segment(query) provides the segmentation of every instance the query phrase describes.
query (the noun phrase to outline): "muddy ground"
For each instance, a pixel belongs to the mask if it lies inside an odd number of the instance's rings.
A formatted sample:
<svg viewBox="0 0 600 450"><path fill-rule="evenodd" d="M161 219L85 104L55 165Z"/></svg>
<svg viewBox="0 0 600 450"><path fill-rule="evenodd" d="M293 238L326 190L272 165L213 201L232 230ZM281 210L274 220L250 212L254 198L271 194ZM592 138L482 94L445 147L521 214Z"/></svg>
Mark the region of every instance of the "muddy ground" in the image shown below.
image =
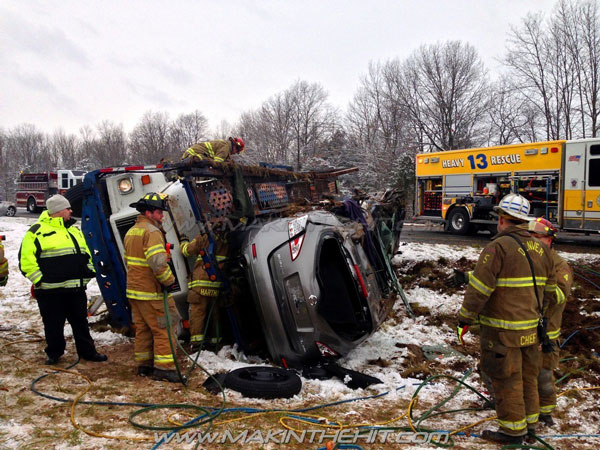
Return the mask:
<svg viewBox="0 0 600 450"><path fill-rule="evenodd" d="M0 384L0 420L14 424L15 430L0 430L0 448L39 449L53 448L100 449L124 449L153 448L154 434L131 425L131 420L148 426L173 426L199 414L199 409L187 410L172 408L153 409L135 417L130 416L142 408L141 404L176 404L197 405L201 408L220 408L223 397L208 394L201 385L207 376L196 372L187 387L136 377L131 359L133 344L129 339L115 344L110 350L110 364L102 363L80 362L68 372L55 372L43 365L43 342L39 326L26 329L12 325L0 330L0 366L3 372ZM572 295L567 304L563 324L563 342L567 337L562 354L564 360L555 375L566 382L579 381L584 385L600 386L599 348L600 344L600 294L600 262L589 266L575 266L576 278ZM388 358L374 358L366 362L373 369L396 367L403 379L423 380L434 374L460 375L472 367L479 351L476 338L461 350L473 359L456 358L427 360L420 345L396 342L397 354ZM464 258L453 261L442 258L434 261L401 262L396 269L405 291L418 287L447 295L463 293L461 288L448 289L443 282L451 269L470 270L474 263ZM323 417L357 423L383 423L406 412L410 401L409 395L390 402L365 401L336 405L314 413L317 421L324 421ZM218 417L214 428L227 426L231 431L249 429L281 429L283 413L272 413L250 417L239 412ZM418 326L455 329L456 312L441 313L414 303ZM569 398L582 404L578 413L588 423L600 423L597 404L590 395L579 391L568 394ZM554 432L579 433L581 417L574 418L567 407L557 411L559 423ZM285 400L258 403L259 408L299 408L313 406L316 398L307 396L290 403ZM553 441L554 448L593 448L598 441L572 440ZM323 446L293 443L285 446L274 445L254 446L231 444L227 448L264 448L317 449ZM474 438L456 438L455 448L496 448ZM253 402L229 395L226 407L249 407ZM395 308L389 320L393 325L407 320L404 308ZM89 398L99 402L135 402L141 405L84 404ZM435 403L433 397L427 397L417 406L422 412ZM484 402L471 398L461 407L482 408ZM383 447L375 444L363 448L418 448L411 445L392 445ZM159 448L193 449L189 444L168 444ZM107 324L101 320L91 326L97 331L105 329ZM28 311L22 319L35 320L36 311ZM439 426L453 429L457 426L447 420ZM408 423L405 418L391 425L406 427ZM286 422L295 427L312 426L295 422ZM32 391L32 387L40 393L56 399L43 398ZM180 360L183 367L190 367L182 356ZM198 448L226 448L221 446L202 446ZM73 409L73 398L81 401ZM368 395L362 391L356 395Z"/></svg>

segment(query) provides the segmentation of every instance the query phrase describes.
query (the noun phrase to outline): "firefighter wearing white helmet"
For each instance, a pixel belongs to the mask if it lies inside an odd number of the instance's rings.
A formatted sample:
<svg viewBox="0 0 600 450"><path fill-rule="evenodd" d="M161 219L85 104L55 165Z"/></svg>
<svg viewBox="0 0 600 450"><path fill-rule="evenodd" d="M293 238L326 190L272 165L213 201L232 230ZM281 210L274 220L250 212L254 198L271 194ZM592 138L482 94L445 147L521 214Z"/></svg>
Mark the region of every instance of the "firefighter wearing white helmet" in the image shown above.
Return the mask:
<svg viewBox="0 0 600 450"><path fill-rule="evenodd" d="M495 210L498 215L498 233L482 252L474 270L469 276L464 300L459 314L457 331L460 344L464 344L463 338L470 324L477 320L481 323L481 370L490 376L495 394L499 431L484 430L481 437L486 440L509 444L520 444L529 430L535 429L539 419L539 402L537 380L541 356L537 330L543 308L551 303L556 303L556 277L553 260L548 248L519 225L529 220L529 202L519 194L509 194L503 198ZM533 266L534 280L529 260Z"/></svg>

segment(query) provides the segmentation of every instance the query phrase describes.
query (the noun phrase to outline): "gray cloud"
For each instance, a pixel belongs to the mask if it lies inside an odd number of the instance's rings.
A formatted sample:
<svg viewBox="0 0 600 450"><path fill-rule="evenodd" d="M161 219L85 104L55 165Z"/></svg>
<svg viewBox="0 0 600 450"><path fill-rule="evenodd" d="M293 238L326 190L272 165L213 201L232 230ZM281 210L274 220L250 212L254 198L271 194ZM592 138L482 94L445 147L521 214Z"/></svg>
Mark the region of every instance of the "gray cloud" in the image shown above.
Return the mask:
<svg viewBox="0 0 600 450"><path fill-rule="evenodd" d="M185 102L177 99L169 94L165 91L149 85L128 79L124 79L124 84L129 90L129 91L147 102L149 102L155 107L178 107L185 106Z"/></svg>
<svg viewBox="0 0 600 450"><path fill-rule="evenodd" d="M150 58L125 58L112 55L108 60L109 64L125 70L136 69L142 71L146 74L155 73L163 77L168 81L180 85L190 85L195 78L195 74L191 71L185 68L179 63L169 63L162 59Z"/></svg>
<svg viewBox="0 0 600 450"><path fill-rule="evenodd" d="M34 24L20 16L9 11L0 9L0 28L3 29L4 35L13 51L20 51L29 52L42 58L52 58L65 59L83 66L87 66L91 63L85 51L71 39L62 29L44 24Z"/></svg>
<svg viewBox="0 0 600 450"><path fill-rule="evenodd" d="M77 110L81 109L79 104L71 97L65 94L48 78L42 72L30 73L18 72L12 78L25 87L35 91L45 98L58 109L67 110Z"/></svg>

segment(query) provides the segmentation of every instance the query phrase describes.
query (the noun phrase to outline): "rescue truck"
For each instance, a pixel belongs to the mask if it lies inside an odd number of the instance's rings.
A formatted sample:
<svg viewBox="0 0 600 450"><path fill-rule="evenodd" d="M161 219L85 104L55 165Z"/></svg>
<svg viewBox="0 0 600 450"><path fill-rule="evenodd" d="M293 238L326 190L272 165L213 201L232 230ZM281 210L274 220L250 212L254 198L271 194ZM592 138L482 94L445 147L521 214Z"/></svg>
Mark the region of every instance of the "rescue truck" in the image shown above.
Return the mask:
<svg viewBox="0 0 600 450"><path fill-rule="evenodd" d="M37 212L46 206L46 200L53 195L58 194L64 194L68 189L82 182L85 172L76 170L61 169L54 172L28 173L20 173L16 193L16 206L25 207L30 212Z"/></svg>
<svg viewBox="0 0 600 450"><path fill-rule="evenodd" d="M600 138L578 140L561 140L417 154L416 161L415 211L417 218L444 222L446 230L456 234L465 234L487 228L495 235L496 219L491 210L508 193L519 193L531 202L531 215L536 217L543 216L563 230L590 233L600 233Z"/></svg>

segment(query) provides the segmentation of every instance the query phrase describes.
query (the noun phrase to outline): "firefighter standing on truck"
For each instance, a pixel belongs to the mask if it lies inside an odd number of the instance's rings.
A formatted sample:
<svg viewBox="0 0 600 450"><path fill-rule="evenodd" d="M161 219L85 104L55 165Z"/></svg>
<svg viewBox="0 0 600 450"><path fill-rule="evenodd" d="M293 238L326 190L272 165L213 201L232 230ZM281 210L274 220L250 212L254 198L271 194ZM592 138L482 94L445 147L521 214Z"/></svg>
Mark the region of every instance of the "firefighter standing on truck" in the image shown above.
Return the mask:
<svg viewBox="0 0 600 450"><path fill-rule="evenodd" d="M231 155L240 153L245 150L245 142L240 138L229 137L228 140L217 140L201 142L195 144L186 150L182 156L182 160L189 158L193 158L193 160L200 160L207 159L219 162L225 162L231 160Z"/></svg>
<svg viewBox="0 0 600 450"><path fill-rule="evenodd" d="M193 270L188 285L189 291L187 300L190 306L190 320L189 320L192 350L196 351L206 346L205 337L205 325L207 310L212 302L209 320L212 325L213 334L208 347L218 347L218 334L219 306L216 301L224 288L220 274L227 256L228 250L227 238L223 230L226 225L222 223L219 227L219 232L214 233L214 239L209 239L209 233L200 234L190 242L182 237L181 252L185 257L197 255Z"/></svg>
<svg viewBox="0 0 600 450"><path fill-rule="evenodd" d="M491 377L496 399L496 408L499 431L484 430L481 435L482 439L507 444L520 444L529 430L535 430L539 417L539 401L537 380L541 356L537 331L544 306L556 301L556 278L553 259L547 247L518 225L529 221L529 202L520 195L508 193L494 209L499 216L497 228L498 232L493 241L482 251L473 273L469 276L468 285L460 312L457 333L461 345L469 325L478 319L481 325L481 369ZM536 296L531 268L527 254L531 260L535 274Z"/></svg>
<svg viewBox="0 0 600 450"><path fill-rule="evenodd" d="M557 281L557 303L551 303L545 313L548 320L548 336L553 344L551 353L542 353L542 360L538 377L538 389L540 400L540 421L549 426L555 425L551 415L556 406L556 389L553 371L558 368L559 356L560 349L557 341L560 334L563 313L573 280L573 273L567 262L552 248L557 231L553 224L544 218L539 218L527 224L527 228L534 236L547 245L554 261Z"/></svg>
<svg viewBox="0 0 600 450"><path fill-rule="evenodd" d="M166 248L165 233L162 228L163 212L167 210L167 195L152 192L147 194L137 202L130 205L140 212L135 224L128 231L124 239L125 257L127 268L127 285L126 294L130 302L135 330L135 342L134 349L138 375L143 376L152 375L155 379L173 382L184 382L175 370L175 356L172 351L167 330L167 318L165 314L163 292L170 291L175 279L169 265L169 259ZM168 301L171 326L178 321L178 315L174 306L173 296L169 295ZM172 343L177 341L172 332Z"/></svg>

